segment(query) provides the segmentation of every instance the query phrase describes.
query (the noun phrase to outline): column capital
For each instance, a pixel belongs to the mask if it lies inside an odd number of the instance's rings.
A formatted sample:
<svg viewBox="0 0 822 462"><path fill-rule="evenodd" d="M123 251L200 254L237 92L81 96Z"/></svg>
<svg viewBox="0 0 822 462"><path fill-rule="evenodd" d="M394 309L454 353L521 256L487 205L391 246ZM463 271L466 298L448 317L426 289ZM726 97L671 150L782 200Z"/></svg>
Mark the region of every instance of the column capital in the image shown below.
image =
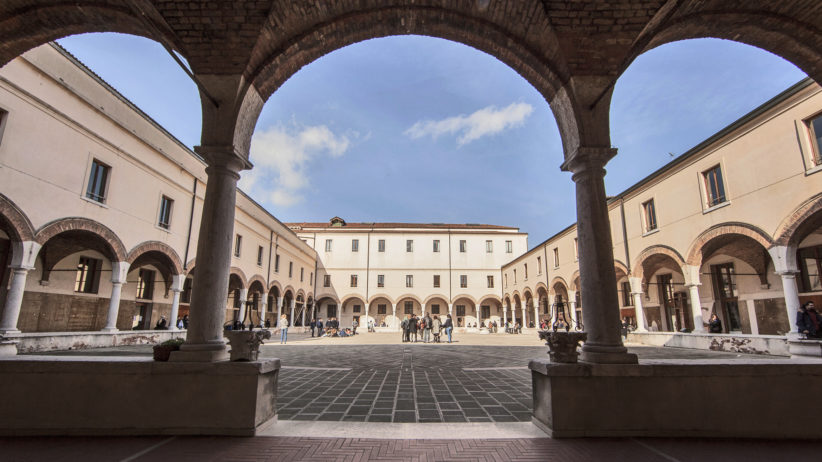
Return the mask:
<svg viewBox="0 0 822 462"><path fill-rule="evenodd" d="M597 169L603 169L606 163L617 154L617 148L607 147L588 147L580 146L568 156L560 167L562 171L567 171L571 172L575 175L585 172L591 172Z"/></svg>
<svg viewBox="0 0 822 462"><path fill-rule="evenodd" d="M205 159L210 167L222 168L230 171L236 174L240 171L253 168L253 166L246 156L245 156L233 145L200 145L194 147L195 152Z"/></svg>
<svg viewBox="0 0 822 462"><path fill-rule="evenodd" d="M9 266L10 269L27 270L35 269L36 264L36 258L42 245L34 241L23 241L21 242L12 242L13 251L12 254L12 260Z"/></svg>
<svg viewBox="0 0 822 462"><path fill-rule="evenodd" d="M130 263L125 261L121 262L112 262L112 277L111 282L114 284L121 284L125 283L127 278L127 274L130 268Z"/></svg>
<svg viewBox="0 0 822 462"><path fill-rule="evenodd" d="M182 292L184 283L186 277L184 274L172 275L172 283L169 289L175 292Z"/></svg>

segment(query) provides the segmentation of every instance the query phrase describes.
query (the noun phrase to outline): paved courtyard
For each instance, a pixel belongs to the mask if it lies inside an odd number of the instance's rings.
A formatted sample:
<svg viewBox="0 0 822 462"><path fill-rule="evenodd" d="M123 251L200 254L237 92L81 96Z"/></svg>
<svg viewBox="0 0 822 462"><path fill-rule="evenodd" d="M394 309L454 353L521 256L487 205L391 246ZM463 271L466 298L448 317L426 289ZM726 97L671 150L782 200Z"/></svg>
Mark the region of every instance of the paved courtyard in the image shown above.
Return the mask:
<svg viewBox="0 0 822 462"><path fill-rule="evenodd" d="M531 383L528 360L546 356L547 348L533 335L492 335L464 334L458 337L459 343L446 344L400 343L398 334L361 334L353 338L312 338L304 334L291 335L289 345L280 345L274 339L262 347L261 356L281 358L283 368L279 376L278 416L279 420L420 423L481 423L530 422L532 406ZM761 356L668 348L629 346L630 350L638 354L642 360L661 359L699 360L703 359L766 358ZM130 355L151 355L150 345L52 353L59 354Z"/></svg>

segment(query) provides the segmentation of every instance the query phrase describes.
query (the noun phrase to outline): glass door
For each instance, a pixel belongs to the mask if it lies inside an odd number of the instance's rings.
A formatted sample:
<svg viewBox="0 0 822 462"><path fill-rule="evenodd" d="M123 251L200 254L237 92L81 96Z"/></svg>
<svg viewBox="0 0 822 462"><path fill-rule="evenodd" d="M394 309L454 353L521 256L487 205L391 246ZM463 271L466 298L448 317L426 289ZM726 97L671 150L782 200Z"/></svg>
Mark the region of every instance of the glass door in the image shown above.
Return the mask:
<svg viewBox="0 0 822 462"><path fill-rule="evenodd" d="M725 332L734 331L741 331L742 327L738 304L738 291L735 282L735 271L732 263L717 265L712 265L712 275L714 282L715 295L719 306L718 315L723 323L723 329Z"/></svg>

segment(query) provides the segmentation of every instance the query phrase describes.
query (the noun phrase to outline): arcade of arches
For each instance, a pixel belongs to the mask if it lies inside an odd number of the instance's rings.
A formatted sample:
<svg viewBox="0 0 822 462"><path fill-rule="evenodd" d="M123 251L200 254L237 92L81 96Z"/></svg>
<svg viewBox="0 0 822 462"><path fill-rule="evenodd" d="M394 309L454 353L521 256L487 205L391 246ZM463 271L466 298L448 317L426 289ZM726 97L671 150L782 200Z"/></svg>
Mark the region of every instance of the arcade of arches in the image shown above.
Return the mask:
<svg viewBox="0 0 822 462"><path fill-rule="evenodd" d="M0 5L0 64L5 64L26 51L51 39L84 32L114 31L146 36L178 52L187 60L201 90L203 125L201 144L196 150L208 164L208 178L200 224L196 261L199 268L191 296L191 322L184 347L188 360L212 361L226 358L222 327L228 297L236 184L239 170L250 168L248 150L256 119L266 99L298 69L330 51L370 38L404 34L429 35L457 41L491 54L513 68L543 94L556 116L564 151L563 169L573 173L579 222L579 290L588 338L582 349L583 358L592 362L636 362L636 358L627 354L619 336L618 294L604 183L604 165L617 153L610 143L609 103L616 79L638 55L651 48L676 40L704 37L727 38L763 48L789 60L819 82L822 76L822 16L807 1L639 1L617 2L478 1L412 2L401 0L370 2L342 0L330 2L294 1L126 2L111 0L57 4L51 1L9 0ZM78 252L81 243L90 256L125 261L124 251L72 232L26 242L47 249L39 272L62 268L59 256ZM535 303L535 292L502 302L524 320ZM147 257L139 262L159 275L171 274L164 259ZM22 297L17 266L13 275L8 297ZM115 285L137 277L124 266L109 269L123 274ZM34 257L29 257L26 268L36 268ZM98 315L89 325L102 325ZM238 311L244 315L241 295Z"/></svg>

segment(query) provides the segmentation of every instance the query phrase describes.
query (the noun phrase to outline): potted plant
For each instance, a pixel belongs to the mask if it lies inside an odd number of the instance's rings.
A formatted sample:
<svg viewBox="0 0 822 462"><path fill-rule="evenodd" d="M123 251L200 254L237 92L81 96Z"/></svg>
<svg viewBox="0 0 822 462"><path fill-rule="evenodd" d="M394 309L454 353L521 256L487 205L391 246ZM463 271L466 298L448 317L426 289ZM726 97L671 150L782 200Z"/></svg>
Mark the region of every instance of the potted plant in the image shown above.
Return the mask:
<svg viewBox="0 0 822 462"><path fill-rule="evenodd" d="M155 361L168 361L170 357L171 352L179 350L181 345L183 344L185 340L181 338L175 338L163 342L153 347L153 356Z"/></svg>

